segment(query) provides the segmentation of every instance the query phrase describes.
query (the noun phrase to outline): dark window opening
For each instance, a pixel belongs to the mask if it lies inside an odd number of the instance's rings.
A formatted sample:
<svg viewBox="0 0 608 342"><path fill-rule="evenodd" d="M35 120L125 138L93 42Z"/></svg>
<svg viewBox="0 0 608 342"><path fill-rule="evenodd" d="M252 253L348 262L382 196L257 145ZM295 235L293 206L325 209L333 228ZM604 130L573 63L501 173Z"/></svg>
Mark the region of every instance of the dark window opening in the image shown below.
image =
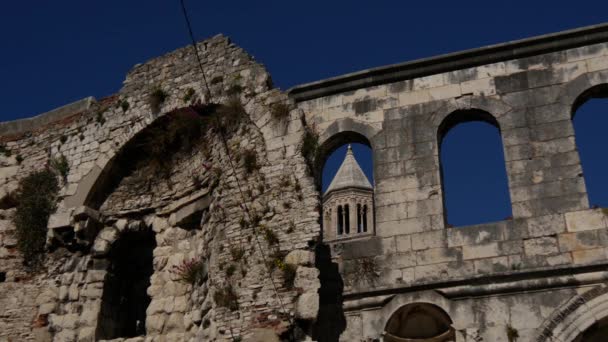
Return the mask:
<svg viewBox="0 0 608 342"><path fill-rule="evenodd" d="M337 215L337 233L338 235L342 235L343 233L343 211L342 206L338 206Z"/></svg>
<svg viewBox="0 0 608 342"><path fill-rule="evenodd" d="M363 229L362 224L362 213L361 204L357 204L357 233L361 233Z"/></svg>
<svg viewBox="0 0 608 342"><path fill-rule="evenodd" d="M455 337L455 332L452 326L452 321L445 311L435 305L423 303L415 303L406 305L395 312L389 320L385 329L386 333L384 340L388 342L413 341L432 341L443 342L452 341Z"/></svg>
<svg viewBox="0 0 608 342"><path fill-rule="evenodd" d="M349 205L345 205L344 207L345 217L345 233L348 234L350 233L350 216Z"/></svg>
<svg viewBox="0 0 608 342"><path fill-rule="evenodd" d="M579 155L590 206L593 207L608 207L608 184L605 180L608 169L608 158L605 157L608 146L608 140L606 137L605 129L608 125L608 101L597 98L608 95L608 86L592 88L592 89L581 96L580 103L576 103L575 112L573 118L573 123L577 148Z"/></svg>
<svg viewBox="0 0 608 342"><path fill-rule="evenodd" d="M444 202L444 215L447 226L462 226L504 220L512 217L512 212L504 154L499 126L495 119L488 113L480 111L458 111L449 115L439 128L440 160Z"/></svg>
<svg viewBox="0 0 608 342"><path fill-rule="evenodd" d="M367 205L364 205L363 208L363 232L367 232L367 213L368 209Z"/></svg>
<svg viewBox="0 0 608 342"><path fill-rule="evenodd" d="M154 234L149 232L128 232L121 236L112 248L110 255L110 264L103 291L102 306L97 334L99 339L112 339L121 337L125 338L145 335L145 328L146 310L150 302L150 298L147 293L147 289L150 285L150 278L153 273L153 251L156 246Z"/></svg>
<svg viewBox="0 0 608 342"><path fill-rule="evenodd" d="M6 280L6 272L0 272L0 283L5 282Z"/></svg>

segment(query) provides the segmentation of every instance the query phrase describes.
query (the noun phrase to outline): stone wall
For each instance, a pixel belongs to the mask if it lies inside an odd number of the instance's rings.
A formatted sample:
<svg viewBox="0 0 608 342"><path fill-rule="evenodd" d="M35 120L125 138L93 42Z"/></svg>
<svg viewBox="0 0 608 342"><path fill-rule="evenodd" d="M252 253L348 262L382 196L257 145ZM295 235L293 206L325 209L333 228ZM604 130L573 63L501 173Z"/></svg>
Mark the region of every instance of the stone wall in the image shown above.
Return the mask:
<svg viewBox="0 0 608 342"><path fill-rule="evenodd" d="M192 47L180 49L132 68L119 92L105 99L72 105L26 124L0 123L0 141L9 152L0 157L0 256L0 303L6 309L0 320L0 340L87 341L116 337L114 284L124 263L151 263L151 274L146 291L150 301L144 313L146 335L128 340L165 341L270 341L285 340L360 341L380 339L391 315L403 305L419 302L435 304L449 315L458 341L507 341L505 331L513 328L523 340L545 341L552 332L571 338L603 318L608 221L605 210L589 208L571 121L572 113L587 97L602 95L600 85L608 83L608 26L599 26L552 36L548 47L546 37L437 58L437 63L417 62L394 73L372 70L298 87L285 94L273 88L265 68L222 35L198 43L206 79L202 78ZM455 228L445 224L439 157L441 138L450 127L464 120L492 118L501 132L514 217L499 222ZM374 231L362 238L323 244L321 223L318 181L309 175L317 164L301 155L300 146L305 131L318 133L322 160L343 142L363 142L371 145L374 158ZM60 191L57 209L48 221L48 253L44 271L33 275L22 268L11 221L19 179L65 156L69 166ZM159 139L175 113L210 110L204 116L237 99L247 115L226 131L209 126L191 148L179 148L166 155L163 175L147 173L147 158L141 147L142 139ZM181 281L175 267L192 260L203 265L197 282ZM137 252L127 259L115 257L127 240ZM584 303L595 315L585 320L579 303ZM229 289L236 294L236 302L222 303ZM289 104L289 110L277 113L278 103ZM158 89L167 97L158 102Z"/></svg>

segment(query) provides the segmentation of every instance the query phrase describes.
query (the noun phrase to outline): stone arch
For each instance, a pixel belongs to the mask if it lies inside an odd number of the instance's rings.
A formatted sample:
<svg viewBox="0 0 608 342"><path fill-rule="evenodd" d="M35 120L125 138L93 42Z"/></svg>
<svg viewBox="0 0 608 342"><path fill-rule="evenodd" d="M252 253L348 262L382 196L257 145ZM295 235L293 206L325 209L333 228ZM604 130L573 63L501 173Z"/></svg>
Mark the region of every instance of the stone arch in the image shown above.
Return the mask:
<svg viewBox="0 0 608 342"><path fill-rule="evenodd" d="M589 72L581 75L570 81L563 86L559 95L558 98L561 104L565 105L570 111L571 117L583 103L590 98L597 97L599 91L600 92L606 94L606 85L608 85L608 70L603 70L601 71Z"/></svg>
<svg viewBox="0 0 608 342"><path fill-rule="evenodd" d="M591 135L583 134L581 139L581 135L580 127L586 125L580 121L591 120L586 122L595 122L598 120L578 118L578 124L575 126L575 117L582 106L591 99L608 98L608 71L599 71L581 75L569 83L564 87L563 94L565 104L571 121L571 128L574 133L574 138L580 165L584 179L584 186L586 190L588 202L595 205L605 205L607 199L602 195L601 186L601 182L605 169L602 168L596 153L589 153L588 148L594 149L590 145L580 143L587 138L598 137L597 133ZM582 133L589 133L589 130L583 130ZM574 130L579 126L579 131Z"/></svg>
<svg viewBox="0 0 608 342"><path fill-rule="evenodd" d="M428 290L414 293L402 294L397 295L389 299L384 306L380 309L377 324L373 327L378 331L383 331L383 336L391 318L402 308L413 303L429 305L434 307L447 315L451 321L451 326L455 332L463 330L469 327L473 324L473 311L467 312L462 310L462 307L458 308L448 299L435 291ZM415 342L418 340L407 341L407 339L402 341Z"/></svg>
<svg viewBox="0 0 608 342"><path fill-rule="evenodd" d="M321 175L330 155L342 146L352 143L358 143L367 146L371 149L372 157L372 171L375 176L377 171L376 168L373 138L376 136L377 132L374 128L368 125L356 122L351 119L342 119L336 121L325 130L319 137L319 152L316 167L318 167L316 174ZM345 217L342 221L342 232L344 238L352 237L350 233L357 233L356 200L360 194L353 193L349 194L343 193L333 198L335 192L327 198L323 196L322 200L323 206L340 203ZM375 201L373 188L375 187L374 182L370 182L372 187L372 191L364 189L358 189L359 192L364 191L370 200L370 222L368 225L368 232L374 232L375 223L374 206ZM329 221L337 227L328 227L323 224L321 235L330 240L336 238L339 234L339 221L336 216ZM317 177L317 187L322 193L322 177ZM338 217L339 215L337 206L335 212ZM328 220L321 220L322 224ZM348 196L343 198L340 196Z"/></svg>
<svg viewBox="0 0 608 342"><path fill-rule="evenodd" d="M391 315L384 329L384 342L413 342L417 341L424 342L442 342L453 341L455 338L455 332L452 326L452 321L448 314L441 308L433 304L418 302L404 305Z"/></svg>
<svg viewBox="0 0 608 342"><path fill-rule="evenodd" d="M595 324L608 316L608 285L602 284L580 295L574 297L555 311L546 319L538 330L535 342L574 342L578 337Z"/></svg>
<svg viewBox="0 0 608 342"><path fill-rule="evenodd" d="M446 105L436 112L431 119L434 127L435 127L437 131L444 122L452 113L460 111L476 111L488 113L499 127L505 126L507 118L512 109L509 105L500 100L491 98L478 96L472 97L465 96L465 97L448 101Z"/></svg>
<svg viewBox="0 0 608 342"><path fill-rule="evenodd" d="M441 151L444 138L449 131L460 124L468 122L484 122L494 127L498 130L498 134L500 138L500 148L503 154L504 179L506 187L505 192L507 197L506 201L509 211L509 216L512 215L512 209L509 188L509 181L506 168L505 151L501 130L500 117L478 107L467 106L462 109L457 109L441 116L442 120L437 126L437 146L436 161L439 166L439 175L441 182L441 191L443 206L443 213L445 222L447 226L447 214L448 216L445 184L444 169L442 165ZM485 101L489 104L479 106L483 108L492 108L497 109L502 117L511 110L509 106L501 106L502 102L494 100L490 101ZM447 106L450 108L456 108L453 106ZM504 219L501 216L498 220ZM479 224L484 222L475 222Z"/></svg>

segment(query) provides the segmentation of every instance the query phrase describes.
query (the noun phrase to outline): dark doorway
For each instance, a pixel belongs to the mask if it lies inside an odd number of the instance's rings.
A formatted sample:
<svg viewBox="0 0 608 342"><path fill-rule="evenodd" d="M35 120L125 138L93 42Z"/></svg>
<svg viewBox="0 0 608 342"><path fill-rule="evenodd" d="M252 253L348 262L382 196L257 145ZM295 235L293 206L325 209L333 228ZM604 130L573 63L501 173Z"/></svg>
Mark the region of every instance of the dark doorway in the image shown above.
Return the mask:
<svg viewBox="0 0 608 342"><path fill-rule="evenodd" d="M146 292L150 284L150 278L153 272L153 251L156 246L155 237L151 231L145 232L125 232L114 245L110 254L110 264L104 286L101 312L97 334L99 339L112 339L121 337L125 338L145 335L145 328L146 310L150 302L150 298Z"/></svg>

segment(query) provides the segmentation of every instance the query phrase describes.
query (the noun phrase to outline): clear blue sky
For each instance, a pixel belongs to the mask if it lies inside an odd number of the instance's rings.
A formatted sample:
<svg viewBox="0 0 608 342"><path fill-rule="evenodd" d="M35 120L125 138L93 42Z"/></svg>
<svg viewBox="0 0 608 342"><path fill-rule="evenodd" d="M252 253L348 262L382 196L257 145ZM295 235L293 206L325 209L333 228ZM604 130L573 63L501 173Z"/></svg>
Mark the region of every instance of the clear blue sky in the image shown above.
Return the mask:
<svg viewBox="0 0 608 342"><path fill-rule="evenodd" d="M608 1L479 1L326 1L206 1L186 0L196 37L202 39L223 32L267 66L278 88L286 89L294 85L371 67L400 62L608 21ZM2 43L0 58L0 122L35 115L90 95L100 98L118 92L126 73L135 65L188 44L189 40L178 0L113 0L99 1L64 0L60 1L12 1L3 3L0 12L0 36ZM607 145L604 138L601 147L594 143L592 154L605 153ZM594 116L607 117L605 111Z"/></svg>

